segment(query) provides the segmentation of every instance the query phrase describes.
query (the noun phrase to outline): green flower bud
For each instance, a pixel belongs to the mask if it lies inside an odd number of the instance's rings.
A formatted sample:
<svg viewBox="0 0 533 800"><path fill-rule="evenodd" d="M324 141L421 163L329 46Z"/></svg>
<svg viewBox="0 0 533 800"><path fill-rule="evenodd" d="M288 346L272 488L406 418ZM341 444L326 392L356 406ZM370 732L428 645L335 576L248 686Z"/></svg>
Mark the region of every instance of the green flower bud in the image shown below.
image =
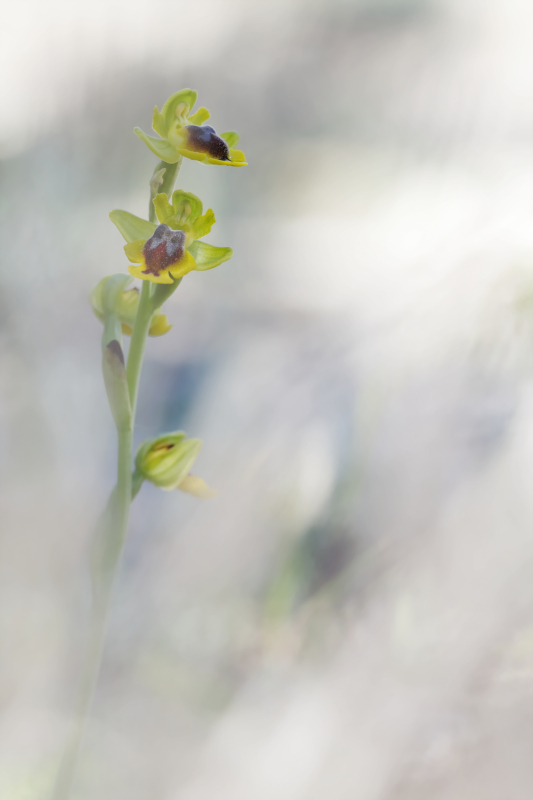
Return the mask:
<svg viewBox="0 0 533 800"><path fill-rule="evenodd" d="M186 439L186 434L180 430L173 433L165 434L150 440L145 441L138 449L135 461L136 470L147 480L164 489L169 490L175 489L187 476L198 454L202 444L199 439Z"/></svg>
<svg viewBox="0 0 533 800"><path fill-rule="evenodd" d="M99 285L98 298L98 309L100 313L99 317L104 325L104 329L102 339L102 347L105 348L110 342L115 341L121 346L122 338L122 330L117 308L120 297L125 288L130 282L129 276L122 274L116 274L111 276ZM91 300L94 309L93 297L91 294Z"/></svg>
<svg viewBox="0 0 533 800"><path fill-rule="evenodd" d="M139 291L135 288L131 289L125 289L133 279L129 276L122 275L124 280L119 291L113 298L114 310L121 324L122 334L131 335L140 299ZM91 293L90 300L94 313L101 321L105 323L104 301L109 302L107 287L112 276L108 276L100 281ZM172 326L169 322L166 315L156 312L153 316L149 331L149 336L159 336L168 332Z"/></svg>
<svg viewBox="0 0 533 800"><path fill-rule="evenodd" d="M202 443L197 439L185 439L186 434L182 430L169 434L165 434L145 442L138 449L135 461L135 468L134 481L136 494L143 480L148 480L165 490L178 489L199 498L210 498L219 494L207 485L203 479L188 473L197 456Z"/></svg>

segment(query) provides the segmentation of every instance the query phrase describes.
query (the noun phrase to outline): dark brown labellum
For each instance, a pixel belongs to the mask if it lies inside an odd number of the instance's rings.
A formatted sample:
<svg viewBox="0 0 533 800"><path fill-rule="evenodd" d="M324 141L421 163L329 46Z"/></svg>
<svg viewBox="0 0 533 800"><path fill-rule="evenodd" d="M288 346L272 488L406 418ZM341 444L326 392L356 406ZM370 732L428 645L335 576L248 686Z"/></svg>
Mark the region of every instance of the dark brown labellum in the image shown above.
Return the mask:
<svg viewBox="0 0 533 800"><path fill-rule="evenodd" d="M226 161L230 161L228 144L221 138L211 126L202 126L190 125L183 128L187 133L188 140L187 144L188 148L196 152L201 152L219 160Z"/></svg>
<svg viewBox="0 0 533 800"><path fill-rule="evenodd" d="M145 274L159 275L161 271L180 261L184 254L186 235L184 231L179 231L173 230L165 224L162 224L157 227L152 236L145 243L142 250L146 265L146 269L142 271Z"/></svg>

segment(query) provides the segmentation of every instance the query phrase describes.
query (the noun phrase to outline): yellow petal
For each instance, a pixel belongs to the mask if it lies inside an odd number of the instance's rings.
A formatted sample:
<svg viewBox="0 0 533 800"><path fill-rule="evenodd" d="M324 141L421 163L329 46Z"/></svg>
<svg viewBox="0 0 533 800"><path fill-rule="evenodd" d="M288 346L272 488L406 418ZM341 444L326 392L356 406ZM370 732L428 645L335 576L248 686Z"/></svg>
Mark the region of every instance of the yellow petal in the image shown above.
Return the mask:
<svg viewBox="0 0 533 800"><path fill-rule="evenodd" d="M196 267L196 262L191 253L186 249L183 256L176 264L169 266L169 272L175 279L180 278L197 268Z"/></svg>
<svg viewBox="0 0 533 800"><path fill-rule="evenodd" d="M131 336L132 332L132 328L128 325L124 323L121 324L122 332L122 334Z"/></svg>
<svg viewBox="0 0 533 800"><path fill-rule="evenodd" d="M232 162L235 166L242 166L247 165L246 157L243 151L238 150L234 149L230 149L230 158Z"/></svg>
<svg viewBox="0 0 533 800"><path fill-rule="evenodd" d="M129 271L131 275L142 280L147 280L151 282L165 284L170 284L174 282L170 276L168 270L163 271L158 275L154 275L150 273L145 274L143 270L144 265L140 265L138 266L129 266Z"/></svg>
<svg viewBox="0 0 533 800"><path fill-rule="evenodd" d="M193 229L194 239L199 239L208 234L216 221L214 213L212 209L208 209L207 213L197 218L193 225Z"/></svg>
<svg viewBox="0 0 533 800"><path fill-rule="evenodd" d="M179 154L189 159L203 162L207 162L208 156L204 153L198 152L186 149L187 148L178 148Z"/></svg>
<svg viewBox="0 0 533 800"><path fill-rule="evenodd" d="M168 321L168 317L164 314L155 314L151 323L149 331L149 335L153 337L163 335L169 331L173 327Z"/></svg>
<svg viewBox="0 0 533 800"><path fill-rule="evenodd" d="M212 489L206 484L204 480L199 477L193 475L189 475L180 482L176 488L187 493L199 498L206 499L215 497L219 494L218 491Z"/></svg>
<svg viewBox="0 0 533 800"><path fill-rule="evenodd" d="M237 167L243 166L247 166L246 158L243 152L239 150L234 150L230 149L229 152L230 160L222 160L210 157L207 159L207 163L215 165L221 165Z"/></svg>
<svg viewBox="0 0 533 800"><path fill-rule="evenodd" d="M136 240L136 241L129 243L124 246L124 250L129 260L133 263L139 263L144 261L142 250L146 241L147 240Z"/></svg>
<svg viewBox="0 0 533 800"><path fill-rule="evenodd" d="M195 112L195 113L188 117L188 123L197 125L201 126L204 122L208 120L210 116L210 113L206 107L202 107Z"/></svg>

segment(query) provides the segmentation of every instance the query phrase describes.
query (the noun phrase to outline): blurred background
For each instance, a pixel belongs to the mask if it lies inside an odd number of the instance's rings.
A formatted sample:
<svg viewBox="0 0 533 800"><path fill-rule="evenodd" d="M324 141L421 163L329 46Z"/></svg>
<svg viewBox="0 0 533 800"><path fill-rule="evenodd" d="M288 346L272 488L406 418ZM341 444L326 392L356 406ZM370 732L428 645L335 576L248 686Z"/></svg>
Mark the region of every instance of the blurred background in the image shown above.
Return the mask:
<svg viewBox="0 0 533 800"><path fill-rule="evenodd" d="M215 209L218 221L208 241L235 249L233 259L212 272L189 274L165 309L174 327L164 338L149 340L141 386L137 440L178 427L205 441L196 471L221 493L209 502L144 486L132 509L129 539L115 599L103 669L73 798L84 800L531 800L533 784L533 7L524 0L114 0L3 1L0 37L1 292L0 297L0 800L47 799L68 728L90 605L88 557L93 528L115 478L116 443L100 373L100 325L88 304L89 291L104 275L127 269L120 237L106 215L116 207L146 216L148 184L156 159L131 132L135 124L150 132L152 109L181 87L195 87L217 130L237 129L250 166L236 171L184 162L178 184Z"/></svg>

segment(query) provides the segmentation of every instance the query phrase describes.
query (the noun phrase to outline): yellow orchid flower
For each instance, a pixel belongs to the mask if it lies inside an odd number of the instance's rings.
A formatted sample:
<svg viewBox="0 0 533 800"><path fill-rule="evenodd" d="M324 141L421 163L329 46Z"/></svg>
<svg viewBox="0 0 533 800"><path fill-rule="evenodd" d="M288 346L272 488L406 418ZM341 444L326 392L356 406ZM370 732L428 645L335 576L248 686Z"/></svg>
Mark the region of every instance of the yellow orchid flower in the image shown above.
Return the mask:
<svg viewBox="0 0 533 800"><path fill-rule="evenodd" d="M118 210L111 212L110 217L127 241L124 250L131 263L129 271L134 277L160 284L170 284L193 270L204 271L215 267L231 258L233 252L231 248L219 248L197 240L208 234L216 220L212 208L202 215L203 206L200 199L191 193L175 190L170 203L166 194L158 194L153 201L159 225L149 222L127 212Z"/></svg>
<svg viewBox="0 0 533 800"><path fill-rule="evenodd" d="M140 240L127 244L124 248L126 254L132 265L128 268L131 275L138 278L156 283L171 283L196 268L196 262L185 246L187 238L185 232L172 230L168 225L161 224L155 230L152 236L146 240Z"/></svg>
<svg viewBox="0 0 533 800"><path fill-rule="evenodd" d="M197 98L196 90L184 89L171 96L165 103L160 113L156 105L153 115L152 127L161 138L150 136L137 127L133 129L135 133L162 161L174 165L182 156L206 164L233 166L247 166L246 157L242 151L234 149L239 140L239 135L232 130L218 135L213 127L204 124L210 117L209 111L204 107L199 108L194 114L191 113Z"/></svg>

